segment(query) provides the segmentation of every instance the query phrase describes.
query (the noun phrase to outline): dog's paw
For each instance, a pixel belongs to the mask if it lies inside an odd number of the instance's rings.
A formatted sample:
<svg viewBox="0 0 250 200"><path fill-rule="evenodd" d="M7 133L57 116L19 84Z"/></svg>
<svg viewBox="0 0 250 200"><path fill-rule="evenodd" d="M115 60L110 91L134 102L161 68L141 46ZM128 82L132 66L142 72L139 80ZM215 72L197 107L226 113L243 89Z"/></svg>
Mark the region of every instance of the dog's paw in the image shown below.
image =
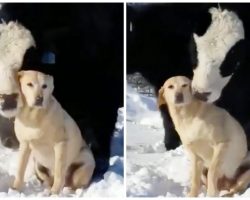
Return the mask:
<svg viewBox="0 0 250 200"><path fill-rule="evenodd" d="M189 197L197 197L199 194L199 188L193 187L195 188L190 188L190 190L188 191L186 191L186 196Z"/></svg>
<svg viewBox="0 0 250 200"><path fill-rule="evenodd" d="M22 181L15 179L11 187L12 190L20 191L22 187L23 183Z"/></svg>
<svg viewBox="0 0 250 200"><path fill-rule="evenodd" d="M59 197L60 190L52 190L52 188L49 192L49 197L56 197L54 198Z"/></svg>
<svg viewBox="0 0 250 200"><path fill-rule="evenodd" d="M60 188L56 187L53 186L50 190L50 194L53 195L58 195L60 191Z"/></svg>
<svg viewBox="0 0 250 200"><path fill-rule="evenodd" d="M21 193L17 190L12 188L9 188L8 193L9 195L14 196L19 196L20 194Z"/></svg>
<svg viewBox="0 0 250 200"><path fill-rule="evenodd" d="M231 191L227 192L220 196L223 197L233 197L235 193L235 191Z"/></svg>
<svg viewBox="0 0 250 200"><path fill-rule="evenodd" d="M190 191L187 195L187 197L197 197L199 195L195 192Z"/></svg>
<svg viewBox="0 0 250 200"><path fill-rule="evenodd" d="M217 191L209 191L208 189L207 193L207 197L219 197L219 192Z"/></svg>
<svg viewBox="0 0 250 200"><path fill-rule="evenodd" d="M50 197L54 197L55 198L60 197L59 194L51 194Z"/></svg>
<svg viewBox="0 0 250 200"><path fill-rule="evenodd" d="M44 189L44 191L38 193L37 196L38 197L49 197L50 195L50 190L48 189Z"/></svg>

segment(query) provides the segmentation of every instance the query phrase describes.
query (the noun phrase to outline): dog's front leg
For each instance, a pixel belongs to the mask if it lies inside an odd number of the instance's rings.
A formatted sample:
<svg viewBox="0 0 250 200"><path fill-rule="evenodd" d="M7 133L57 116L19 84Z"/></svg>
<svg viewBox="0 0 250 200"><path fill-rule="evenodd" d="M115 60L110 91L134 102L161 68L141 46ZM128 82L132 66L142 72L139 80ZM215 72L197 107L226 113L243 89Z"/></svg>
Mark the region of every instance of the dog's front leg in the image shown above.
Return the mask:
<svg viewBox="0 0 250 200"><path fill-rule="evenodd" d="M60 142L56 144L55 144L54 148L55 156L54 176L54 181L53 185L51 189L51 193L54 194L58 194L60 191L63 185L64 185L66 168L66 162L65 164L66 158L64 152L66 152L66 142L62 141L64 142Z"/></svg>
<svg viewBox="0 0 250 200"><path fill-rule="evenodd" d="M191 152L190 151L191 167L191 188L189 193L188 194L189 197L197 197L199 193L201 185L202 166L202 163L199 157L193 153Z"/></svg>
<svg viewBox="0 0 250 200"><path fill-rule="evenodd" d="M14 182L12 186L13 189L20 190L24 181L24 176L26 169L30 154L31 150L29 147L29 146L28 142L22 142L20 143L19 152L19 159L17 173Z"/></svg>
<svg viewBox="0 0 250 200"><path fill-rule="evenodd" d="M220 173L220 165L223 159L223 155L227 145L226 143L220 143L214 147L214 150L212 160L208 170L208 174L207 181L208 179L207 195L210 197L215 197L219 195L218 187L217 186L218 180Z"/></svg>

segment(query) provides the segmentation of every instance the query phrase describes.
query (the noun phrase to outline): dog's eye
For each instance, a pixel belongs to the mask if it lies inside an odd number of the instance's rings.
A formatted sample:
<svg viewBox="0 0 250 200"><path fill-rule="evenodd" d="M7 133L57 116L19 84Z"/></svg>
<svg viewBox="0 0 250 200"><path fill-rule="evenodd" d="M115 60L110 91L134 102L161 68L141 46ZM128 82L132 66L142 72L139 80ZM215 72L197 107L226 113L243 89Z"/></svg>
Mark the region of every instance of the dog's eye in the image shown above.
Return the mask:
<svg viewBox="0 0 250 200"><path fill-rule="evenodd" d="M183 84L182 86L183 88L188 86L188 84Z"/></svg>
<svg viewBox="0 0 250 200"><path fill-rule="evenodd" d="M33 87L33 84L29 82L28 84L27 82L27 86L32 87Z"/></svg>
<svg viewBox="0 0 250 200"><path fill-rule="evenodd" d="M168 87L169 89L173 89L175 87L173 85L169 85Z"/></svg>
<svg viewBox="0 0 250 200"><path fill-rule="evenodd" d="M44 83L42 86L43 89L46 89L47 87L46 83L45 85Z"/></svg>

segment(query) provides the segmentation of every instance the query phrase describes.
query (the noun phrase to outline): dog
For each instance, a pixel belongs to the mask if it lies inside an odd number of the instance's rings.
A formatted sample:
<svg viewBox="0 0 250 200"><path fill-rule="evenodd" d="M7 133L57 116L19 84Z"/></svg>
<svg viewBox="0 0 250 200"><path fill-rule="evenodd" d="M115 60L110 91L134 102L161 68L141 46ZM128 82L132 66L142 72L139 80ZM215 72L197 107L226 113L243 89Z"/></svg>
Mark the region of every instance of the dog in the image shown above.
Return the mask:
<svg viewBox="0 0 250 200"><path fill-rule="evenodd" d="M35 161L35 171L38 178L43 182L47 183L50 187L51 194L58 194L64 185L75 189L82 187L86 187L89 185L95 166L95 162L92 153L86 143L82 138L80 130L75 122L61 106L53 96L52 93L54 88L53 77L37 71L20 71L18 74L23 101L23 106L18 113L15 119L14 126L17 138L20 144L19 151L19 159L17 173L12 188L20 191L21 188L24 181L24 176L27 164L31 153Z"/></svg>
<svg viewBox="0 0 250 200"><path fill-rule="evenodd" d="M212 104L206 103L195 98L192 93L191 88L191 80L184 76L176 76L167 80L159 90L158 105L167 104L170 114L183 145L189 154L191 162L191 189L187 196L194 197L198 196L201 187L202 179L206 182L207 188L207 195L212 197L219 196L220 190L225 189L229 191L224 196L230 196L247 188L247 187L250 182L250 158L248 153L246 136L242 127L227 111ZM207 181L203 179L207 177Z"/></svg>

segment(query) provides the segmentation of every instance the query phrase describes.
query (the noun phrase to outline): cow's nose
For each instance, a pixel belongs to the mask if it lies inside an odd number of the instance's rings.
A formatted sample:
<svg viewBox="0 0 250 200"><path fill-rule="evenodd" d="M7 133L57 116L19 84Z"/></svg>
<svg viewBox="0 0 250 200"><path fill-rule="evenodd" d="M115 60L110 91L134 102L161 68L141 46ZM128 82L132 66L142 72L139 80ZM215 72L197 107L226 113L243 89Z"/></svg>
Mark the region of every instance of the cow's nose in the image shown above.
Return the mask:
<svg viewBox="0 0 250 200"><path fill-rule="evenodd" d="M35 105L40 106L42 105L43 101L43 97L41 96L37 96L36 98Z"/></svg>
<svg viewBox="0 0 250 200"><path fill-rule="evenodd" d="M15 94L10 94L6 95L6 94L1 95L1 96L3 100L1 106L1 107L3 111L16 109L17 107L17 100L18 94L14 93Z"/></svg>
<svg viewBox="0 0 250 200"><path fill-rule="evenodd" d="M201 92L203 93L196 91L194 91L194 96L198 99L203 101L207 101L209 96L211 93L212 92Z"/></svg>

